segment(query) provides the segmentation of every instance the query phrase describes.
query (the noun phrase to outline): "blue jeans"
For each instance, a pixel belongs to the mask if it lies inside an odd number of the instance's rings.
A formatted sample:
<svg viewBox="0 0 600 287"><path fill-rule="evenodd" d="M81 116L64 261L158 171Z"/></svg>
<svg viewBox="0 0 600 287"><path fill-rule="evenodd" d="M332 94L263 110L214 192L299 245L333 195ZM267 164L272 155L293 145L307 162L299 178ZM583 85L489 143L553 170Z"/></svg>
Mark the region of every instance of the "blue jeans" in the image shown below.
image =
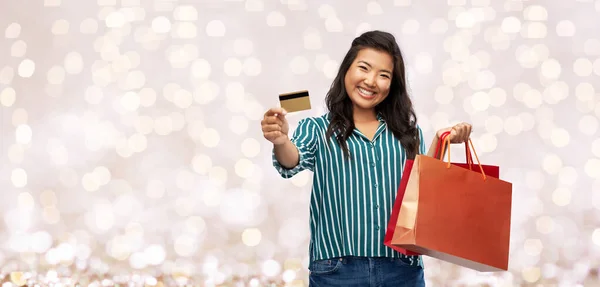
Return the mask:
<svg viewBox="0 0 600 287"><path fill-rule="evenodd" d="M377 257L343 257L331 259L323 260L318 260L310 264L309 287L329 287L342 286L349 287L353 286L368 287L400 287L404 286L417 287L424 287L425 285L423 268L409 265L408 259Z"/></svg>

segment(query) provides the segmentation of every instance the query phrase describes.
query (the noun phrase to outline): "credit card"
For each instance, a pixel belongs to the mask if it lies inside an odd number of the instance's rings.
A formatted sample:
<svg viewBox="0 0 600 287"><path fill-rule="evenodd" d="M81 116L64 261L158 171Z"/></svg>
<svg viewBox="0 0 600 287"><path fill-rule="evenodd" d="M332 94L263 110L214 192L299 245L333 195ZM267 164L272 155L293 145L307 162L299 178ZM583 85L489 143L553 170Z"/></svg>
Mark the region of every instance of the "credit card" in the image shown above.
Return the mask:
<svg viewBox="0 0 600 287"><path fill-rule="evenodd" d="M289 112L294 112L311 109L311 105L308 90L302 90L304 91L299 91L282 94L279 95L280 104L282 108Z"/></svg>

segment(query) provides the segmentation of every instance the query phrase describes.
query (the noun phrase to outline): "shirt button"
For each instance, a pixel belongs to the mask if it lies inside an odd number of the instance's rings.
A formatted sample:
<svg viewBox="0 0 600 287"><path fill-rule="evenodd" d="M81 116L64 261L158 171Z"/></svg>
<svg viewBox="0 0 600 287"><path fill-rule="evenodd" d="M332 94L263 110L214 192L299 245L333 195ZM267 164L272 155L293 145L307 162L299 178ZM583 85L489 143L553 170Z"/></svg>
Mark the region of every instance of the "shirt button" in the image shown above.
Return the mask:
<svg viewBox="0 0 600 287"><path fill-rule="evenodd" d="M381 228L378 226L375 228L378 230Z"/></svg>
<svg viewBox="0 0 600 287"><path fill-rule="evenodd" d="M378 203L376 206L377 210L379 207Z"/></svg>
<svg viewBox="0 0 600 287"><path fill-rule="evenodd" d="M377 182L376 184L375 182L374 187L377 188L378 186Z"/></svg>
<svg viewBox="0 0 600 287"><path fill-rule="evenodd" d="M371 166L374 167L375 167L375 162L371 162Z"/></svg>

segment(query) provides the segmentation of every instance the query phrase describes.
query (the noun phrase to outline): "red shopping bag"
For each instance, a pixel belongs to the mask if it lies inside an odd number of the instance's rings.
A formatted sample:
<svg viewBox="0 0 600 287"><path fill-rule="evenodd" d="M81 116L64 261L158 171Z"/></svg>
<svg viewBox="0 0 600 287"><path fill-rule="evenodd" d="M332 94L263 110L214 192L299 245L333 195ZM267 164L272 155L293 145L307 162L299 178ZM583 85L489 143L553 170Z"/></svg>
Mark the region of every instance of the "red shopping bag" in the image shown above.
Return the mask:
<svg viewBox="0 0 600 287"><path fill-rule="evenodd" d="M486 175L474 149L472 150L477 160L477 169L470 170L451 164L450 149L448 149L448 162L423 155L417 155L414 160L403 197L391 244L405 249L479 271L504 271L508 270L512 200L512 183ZM444 146L449 145L447 136L444 140ZM469 139L469 143L473 148L473 143Z"/></svg>
<svg viewBox="0 0 600 287"><path fill-rule="evenodd" d="M404 169L402 174L402 178L397 193L384 238L384 245L389 247L405 255L421 255L420 253L414 252L392 244L392 240L396 229L396 225L402 204L402 202L411 171L413 166L414 160L406 160ZM480 166L473 167L474 165L470 149L468 143L465 143L466 163L457 163L453 162L450 164L474 171L480 172ZM499 166L481 165L485 175L497 178L499 178ZM436 158L440 154L442 146L446 136L450 135L450 132L444 132L441 136L436 147L436 151L434 155Z"/></svg>

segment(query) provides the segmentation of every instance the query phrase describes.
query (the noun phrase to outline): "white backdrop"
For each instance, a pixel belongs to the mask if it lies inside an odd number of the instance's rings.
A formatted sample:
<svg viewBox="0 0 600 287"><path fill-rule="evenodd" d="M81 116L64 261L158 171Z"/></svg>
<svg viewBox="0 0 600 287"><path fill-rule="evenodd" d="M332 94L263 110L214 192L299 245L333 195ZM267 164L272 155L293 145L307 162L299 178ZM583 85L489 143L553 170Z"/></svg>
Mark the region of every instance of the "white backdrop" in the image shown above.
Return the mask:
<svg viewBox="0 0 600 287"><path fill-rule="evenodd" d="M482 274L426 257L427 286L570 286L599 284L600 248L600 145L598 129L600 114L600 1L449 0L445 1L324 1L110 0L82 1L42 0L0 2L0 99L1 124L0 209L0 277L14 271L12 280L59 281L70 276L84 283L101 278L159 285L174 286L173 280L198 286L261 286L267 282L305 287L307 278L308 210L311 174L306 172L289 181L280 178L271 165L271 145L262 138L260 122L265 109L278 105L277 94L304 89L310 90L313 110L289 115L292 129L301 117L322 115L325 94L352 39L364 31L376 28L394 33L409 65L408 75L419 122L430 142L436 130L463 120L474 124L473 140L482 162L501 166L501 178L514 183L510 272ZM458 147L454 160L464 160Z"/></svg>

